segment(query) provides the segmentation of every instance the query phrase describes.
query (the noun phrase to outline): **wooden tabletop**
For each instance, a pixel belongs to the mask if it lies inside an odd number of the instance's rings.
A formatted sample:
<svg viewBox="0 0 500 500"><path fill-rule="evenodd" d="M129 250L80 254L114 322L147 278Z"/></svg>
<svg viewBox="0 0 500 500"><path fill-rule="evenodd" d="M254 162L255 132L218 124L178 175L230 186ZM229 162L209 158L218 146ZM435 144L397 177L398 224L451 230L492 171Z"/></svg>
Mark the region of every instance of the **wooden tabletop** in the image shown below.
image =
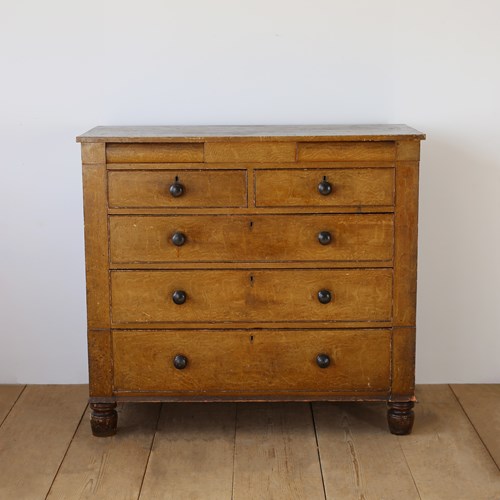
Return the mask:
<svg viewBox="0 0 500 500"><path fill-rule="evenodd" d="M279 139L281 141L373 141L396 140L424 140L426 135L404 124L392 124L390 125L261 125L201 126L98 126L81 135L76 138L77 142L171 142L230 141L271 141Z"/></svg>

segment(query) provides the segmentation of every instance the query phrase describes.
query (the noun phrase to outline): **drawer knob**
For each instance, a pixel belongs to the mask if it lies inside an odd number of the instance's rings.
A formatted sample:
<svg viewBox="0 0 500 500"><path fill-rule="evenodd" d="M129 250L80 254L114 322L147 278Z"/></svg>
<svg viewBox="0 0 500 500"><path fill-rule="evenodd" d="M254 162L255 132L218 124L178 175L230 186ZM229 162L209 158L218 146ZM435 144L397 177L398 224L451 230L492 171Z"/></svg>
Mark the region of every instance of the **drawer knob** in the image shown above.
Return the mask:
<svg viewBox="0 0 500 500"><path fill-rule="evenodd" d="M331 183L326 180L326 178L324 178L318 185L318 192L322 195L326 196L331 194L332 192L332 187Z"/></svg>
<svg viewBox="0 0 500 500"><path fill-rule="evenodd" d="M183 246L186 241L186 236L181 232L176 232L172 235L171 239L172 243L176 246Z"/></svg>
<svg viewBox="0 0 500 500"><path fill-rule="evenodd" d="M187 298L187 295L185 291L181 290L175 290L172 295L172 299L175 304L180 305L184 304Z"/></svg>
<svg viewBox="0 0 500 500"><path fill-rule="evenodd" d="M323 353L319 353L316 358L316 362L320 369L321 368L327 368L330 364L330 359L328 355Z"/></svg>
<svg viewBox="0 0 500 500"><path fill-rule="evenodd" d="M186 356L179 354L178 354L174 357L173 362L173 364L176 369L180 370L185 369L188 363L188 360Z"/></svg>
<svg viewBox="0 0 500 500"><path fill-rule="evenodd" d="M320 303L325 304L329 303L332 299L332 294L329 290L323 289L318 292L317 296Z"/></svg>
<svg viewBox="0 0 500 500"><path fill-rule="evenodd" d="M184 187L180 182L176 181L170 186L169 190L170 194L174 197L180 197L184 192Z"/></svg>
<svg viewBox="0 0 500 500"><path fill-rule="evenodd" d="M327 245L331 243L332 239L331 233L327 231L321 231L318 235L318 240L321 245Z"/></svg>

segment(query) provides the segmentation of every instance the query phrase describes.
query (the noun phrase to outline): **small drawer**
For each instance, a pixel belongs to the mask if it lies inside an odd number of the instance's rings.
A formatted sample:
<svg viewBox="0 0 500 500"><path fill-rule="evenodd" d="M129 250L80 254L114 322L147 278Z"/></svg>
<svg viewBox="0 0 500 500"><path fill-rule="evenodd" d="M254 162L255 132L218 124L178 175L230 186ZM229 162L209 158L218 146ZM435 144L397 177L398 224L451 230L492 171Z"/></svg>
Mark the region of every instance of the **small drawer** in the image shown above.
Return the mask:
<svg viewBox="0 0 500 500"><path fill-rule="evenodd" d="M224 394L234 391L239 394L252 393L308 391L328 392L339 391L388 391L390 381L390 330L346 330L278 331L274 330L240 331L236 330L216 331L191 330L177 331L115 331L113 335L114 369L114 391L151 392L176 392Z"/></svg>
<svg viewBox="0 0 500 500"><path fill-rule="evenodd" d="M145 144L129 144L111 143L106 146L106 159L107 163L143 163L194 162L203 162L204 158L204 147L203 143L193 143Z"/></svg>
<svg viewBox="0 0 500 500"><path fill-rule="evenodd" d="M114 324L180 323L185 322L202 323L215 322L282 322L305 321L309 322L390 321L392 313L392 269L320 270L221 270L111 271L112 319Z"/></svg>
<svg viewBox="0 0 500 500"><path fill-rule="evenodd" d="M394 168L348 168L346 169L298 169L270 170L264 169L256 171L256 206L260 207L313 206L333 207L338 206L390 207L394 205Z"/></svg>
<svg viewBox="0 0 500 500"><path fill-rule="evenodd" d="M361 142L355 142L343 141L341 142L308 142L298 143L297 150L298 161L354 161L358 162L363 161L391 161L395 160L396 147L394 142L387 141Z"/></svg>
<svg viewBox="0 0 500 500"><path fill-rule="evenodd" d="M260 215L238 216L234 215L136 216L110 216L110 254L112 264L188 262L224 262L343 261L348 262L377 261L392 262L393 250L393 214L366 214L336 215Z"/></svg>
<svg viewBox="0 0 500 500"><path fill-rule="evenodd" d="M212 170L208 171L196 170L165 170L161 171L108 171L109 206L119 208L142 208L197 207L201 208L224 207L245 207L247 203L247 183L246 170Z"/></svg>

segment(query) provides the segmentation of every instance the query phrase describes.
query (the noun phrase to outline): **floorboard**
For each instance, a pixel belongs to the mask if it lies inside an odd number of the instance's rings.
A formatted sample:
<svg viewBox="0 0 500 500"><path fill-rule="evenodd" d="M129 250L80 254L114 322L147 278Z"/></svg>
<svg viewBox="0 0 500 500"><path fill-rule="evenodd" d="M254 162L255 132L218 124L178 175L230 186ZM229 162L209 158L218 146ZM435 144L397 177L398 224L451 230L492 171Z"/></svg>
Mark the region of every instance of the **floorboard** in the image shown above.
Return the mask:
<svg viewBox="0 0 500 500"><path fill-rule="evenodd" d="M389 433L386 416L387 408L386 404L356 404L314 403L313 409L327 499L337 499L354 500L363 499L408 500L420 498L409 468L397 437Z"/></svg>
<svg viewBox="0 0 500 500"><path fill-rule="evenodd" d="M0 427L13 406L25 387L24 385L0 385Z"/></svg>
<svg viewBox="0 0 500 500"><path fill-rule="evenodd" d="M138 498L158 420L161 404L146 404L131 403L118 405L118 435L108 438L99 438L92 436L90 428L90 409L82 420L48 496L49 499L67 500L72 498L85 499L93 498L97 499L134 500Z"/></svg>
<svg viewBox="0 0 500 500"><path fill-rule="evenodd" d="M414 429L411 435L398 438L422 499L429 500L498 500L500 496L500 475L495 464L448 385L435 385L431 386L418 386L417 391L418 403L415 410L416 415Z"/></svg>
<svg viewBox="0 0 500 500"><path fill-rule="evenodd" d="M140 498L145 500L156 499L222 500L231 499L233 466L235 418L235 404L201 404L197 403L179 404L163 404L162 410L142 488Z"/></svg>
<svg viewBox="0 0 500 500"><path fill-rule="evenodd" d="M87 386L27 386L0 428L0 499L39 500L45 498L81 419L87 403L88 390Z"/></svg>
<svg viewBox="0 0 500 500"><path fill-rule="evenodd" d="M498 468L500 469L500 384L471 384L455 385L451 386L453 391L484 444L495 461Z"/></svg>
<svg viewBox="0 0 500 500"><path fill-rule="evenodd" d="M325 498L310 405L290 403L280 404L263 404L255 403L238 405L234 469L234 500L253 500L257 499L274 500L316 500Z"/></svg>

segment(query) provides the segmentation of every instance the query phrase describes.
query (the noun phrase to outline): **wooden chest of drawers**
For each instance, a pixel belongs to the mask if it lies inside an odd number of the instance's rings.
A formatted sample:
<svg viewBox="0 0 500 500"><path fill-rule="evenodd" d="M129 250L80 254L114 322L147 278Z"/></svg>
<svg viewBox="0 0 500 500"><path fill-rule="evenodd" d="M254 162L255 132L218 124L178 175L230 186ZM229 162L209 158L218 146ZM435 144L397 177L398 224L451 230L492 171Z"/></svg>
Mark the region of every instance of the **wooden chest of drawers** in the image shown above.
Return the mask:
<svg viewBox="0 0 500 500"><path fill-rule="evenodd" d="M91 422L94 435L107 436L117 431L116 401L271 401L275 400L388 401L389 430L400 435L410 432L413 424L418 176L421 133L404 125L386 126L176 127L98 127L77 138L82 146L86 253Z"/></svg>

